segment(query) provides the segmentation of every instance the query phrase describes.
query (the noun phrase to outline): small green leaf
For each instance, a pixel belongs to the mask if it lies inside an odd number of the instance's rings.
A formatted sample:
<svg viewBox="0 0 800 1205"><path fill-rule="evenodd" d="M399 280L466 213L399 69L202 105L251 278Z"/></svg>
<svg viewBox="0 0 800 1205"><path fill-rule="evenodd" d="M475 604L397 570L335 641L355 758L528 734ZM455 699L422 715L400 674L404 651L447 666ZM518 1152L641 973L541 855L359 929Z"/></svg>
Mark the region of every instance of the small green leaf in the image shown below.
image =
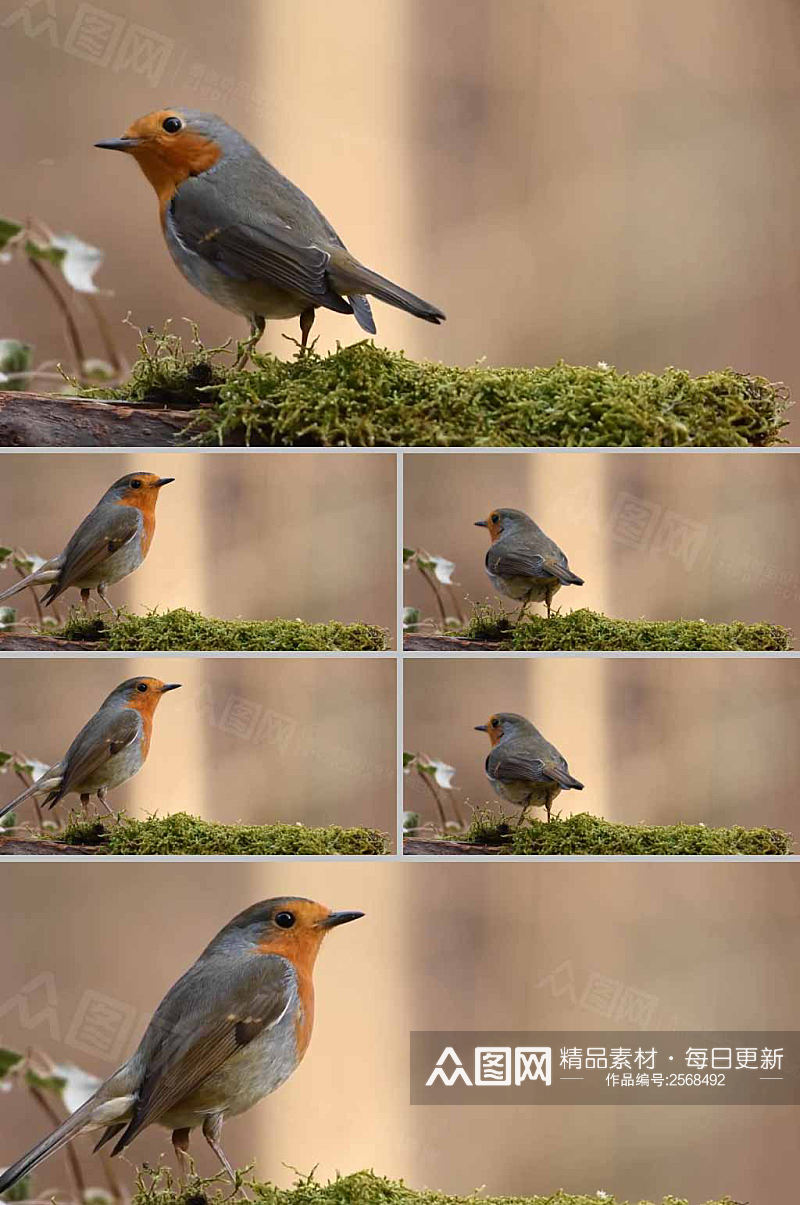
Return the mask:
<svg viewBox="0 0 800 1205"><path fill-rule="evenodd" d="M0 218L0 251L8 244L8 242L21 232L22 226L7 219Z"/></svg>
<svg viewBox="0 0 800 1205"><path fill-rule="evenodd" d="M65 257L66 252L62 249L53 245L43 245L28 239L25 243L25 251L29 258L36 260L44 260L60 267Z"/></svg>
<svg viewBox="0 0 800 1205"><path fill-rule="evenodd" d="M414 558L416 554L416 550L411 548L403 547L403 563L405 564L409 561Z"/></svg>
<svg viewBox="0 0 800 1205"><path fill-rule="evenodd" d="M12 1187L8 1189L0 1196L0 1200L10 1203L30 1201L33 1196L31 1175L25 1175L18 1180Z"/></svg>
<svg viewBox="0 0 800 1205"><path fill-rule="evenodd" d="M402 827L404 831L409 831L417 829L420 824L420 813L409 811L404 811L402 815Z"/></svg>
<svg viewBox="0 0 800 1205"><path fill-rule="evenodd" d="M0 630L7 629L15 626L17 621L17 613L16 608L4 606L0 608Z"/></svg>
<svg viewBox="0 0 800 1205"><path fill-rule="evenodd" d="M408 752L403 752L403 766L404 768L412 763L416 759L416 754ZM11 755L5 755L8 759ZM0 765L2 765L1 761Z"/></svg>
<svg viewBox="0 0 800 1205"><path fill-rule="evenodd" d="M39 1089L41 1091L51 1093L61 1098L67 1083L66 1079L56 1075L44 1076L40 1075L35 1071L29 1068L25 1074L26 1083L31 1087Z"/></svg>
<svg viewBox="0 0 800 1205"><path fill-rule="evenodd" d="M11 556L13 552L13 549L4 546L0 546L0 564Z"/></svg>
<svg viewBox="0 0 800 1205"><path fill-rule="evenodd" d="M421 620L421 613L419 608L408 606L403 609L403 613L402 622L404 630L413 631L417 629Z"/></svg>
<svg viewBox="0 0 800 1205"><path fill-rule="evenodd" d="M22 1061L23 1056L13 1051L6 1048L0 1048L0 1079L4 1078L9 1072Z"/></svg>
<svg viewBox="0 0 800 1205"><path fill-rule="evenodd" d="M0 339L0 384L9 389L17 389L22 387L25 381L16 374L29 372L32 362L32 349L30 345L14 339Z"/></svg>

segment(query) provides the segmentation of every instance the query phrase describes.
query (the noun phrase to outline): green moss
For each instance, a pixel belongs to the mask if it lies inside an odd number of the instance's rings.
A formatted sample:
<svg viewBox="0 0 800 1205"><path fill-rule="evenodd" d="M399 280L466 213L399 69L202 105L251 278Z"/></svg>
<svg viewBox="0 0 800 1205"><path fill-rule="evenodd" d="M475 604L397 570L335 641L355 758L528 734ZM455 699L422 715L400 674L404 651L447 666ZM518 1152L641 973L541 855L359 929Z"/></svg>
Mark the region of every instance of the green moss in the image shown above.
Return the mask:
<svg viewBox="0 0 800 1205"><path fill-rule="evenodd" d="M584 812L562 820L555 817L549 823L535 818L519 827L504 816L487 809L478 809L463 839L484 846L501 846L503 854L550 856L557 855L616 856L692 855L696 856L725 855L787 855L792 853L794 842L792 835L778 829L733 827L727 828L709 828L699 824L649 825L629 825L611 822Z"/></svg>
<svg viewBox="0 0 800 1205"><path fill-rule="evenodd" d="M314 828L298 824L236 825L211 822L183 813L176 813L162 818L154 817L139 821L125 816L113 821L72 818L59 839L69 844L95 846L110 855L383 855L390 852L386 835L369 828L344 828L334 825Z"/></svg>
<svg viewBox="0 0 800 1205"><path fill-rule="evenodd" d="M484 1195L483 1191L465 1196L449 1194L427 1189L414 1190L401 1181L386 1179L369 1170L341 1176L326 1184L319 1183L312 1176L300 1178L294 1186L288 1189L278 1188L270 1184L246 1182L255 1200L263 1205L598 1205L598 1193L574 1194L563 1190L547 1195L501 1197ZM138 1190L131 1205L201 1205L210 1200L218 1200L230 1193L230 1184L225 1185L221 1180L193 1180L180 1193L174 1188L172 1179L168 1173L161 1171L139 1179ZM660 1205L689 1205L684 1199L666 1196ZM602 1198L606 1205L628 1205L613 1194ZM706 1205L734 1205L733 1199L726 1196ZM654 1205L648 1201L637 1205Z"/></svg>
<svg viewBox="0 0 800 1205"><path fill-rule="evenodd" d="M569 651L588 650L599 651L785 651L791 649L792 633L784 627L762 623L708 623L703 620L650 621L613 619L589 609L581 609L563 614L555 611L550 617L535 615L515 626L502 609L478 603L466 628L455 634L471 639L500 642L507 649L517 651Z"/></svg>
<svg viewBox="0 0 800 1205"><path fill-rule="evenodd" d="M326 623L307 623L301 620L225 620L210 618L183 608L163 612L153 611L141 616L121 611L118 620L109 614L90 615L74 609L60 629L47 628L47 634L75 641L99 641L110 651L159 651L163 650L202 651L382 651L390 647L386 629L362 623L345 624L334 621Z"/></svg>
<svg viewBox="0 0 800 1205"><path fill-rule="evenodd" d="M220 349L207 351L197 343L186 353L175 335L152 335L139 346L142 353L125 388L83 390L88 396L117 398L139 404L206 405L190 428L194 440L209 444L253 444L273 446L594 446L659 446L765 447L779 442L789 399L784 387L728 369L696 377L677 369L631 375L610 368L571 366L561 362L547 368L463 368L413 360L362 341L322 357L312 352L287 362L270 355L255 355L250 369L238 372L219 365Z"/></svg>

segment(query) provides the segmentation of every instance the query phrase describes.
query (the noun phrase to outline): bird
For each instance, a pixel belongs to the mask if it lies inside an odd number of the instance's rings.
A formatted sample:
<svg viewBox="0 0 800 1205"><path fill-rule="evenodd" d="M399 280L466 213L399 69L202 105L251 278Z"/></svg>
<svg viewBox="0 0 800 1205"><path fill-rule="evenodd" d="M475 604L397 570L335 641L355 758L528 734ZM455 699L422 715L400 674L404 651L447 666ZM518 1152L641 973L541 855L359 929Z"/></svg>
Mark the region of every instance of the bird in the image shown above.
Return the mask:
<svg viewBox="0 0 800 1205"><path fill-rule="evenodd" d="M165 683L153 677L133 677L119 684L106 698L99 709L79 732L60 761L51 766L30 786L0 810L0 819L31 796L42 796L44 805L52 808L69 794L78 794L84 808L88 807L91 796L95 794L108 813L113 812L107 801L108 792L125 783L141 769L147 758L151 741L154 712L164 693L180 688L180 683Z"/></svg>
<svg viewBox="0 0 800 1205"><path fill-rule="evenodd" d="M124 475L108 488L92 511L85 517L61 553L43 564L0 595L0 602L31 586L49 585L40 602L47 606L72 586L78 588L83 606L87 609L92 588L116 617L118 613L107 597L105 590L131 573L141 565L148 553L155 529L155 507L162 487L174 481L173 477L160 477L143 471Z"/></svg>
<svg viewBox="0 0 800 1205"><path fill-rule="evenodd" d="M95 143L96 148L120 151L132 155L157 194L162 229L171 257L188 282L210 299L250 320L250 338L242 343L236 367L243 367L264 332L266 320L300 317L301 351L305 351L317 307L352 315L367 334L377 333L367 294L436 325L445 320L443 311L362 265L347 249L338 234L310 198L282 174L236 130L218 116L191 109L169 108L154 111L133 121L123 136Z"/></svg>
<svg viewBox="0 0 800 1205"><path fill-rule="evenodd" d="M475 526L487 528L492 539L485 558L486 571L492 584L499 593L523 603L515 621L519 624L530 601L545 601L550 619L552 598L562 585L583 585L585 581L570 570L566 556L524 511L508 508L497 508L487 518L475 522Z"/></svg>
<svg viewBox="0 0 800 1205"><path fill-rule="evenodd" d="M548 742L531 722L519 714L502 712L492 715L486 723L475 726L475 730L488 733L492 747L485 763L485 773L492 787L500 797L522 808L516 827L522 823L530 807L545 807L549 824L552 804L562 789L584 790L584 785L570 774L566 760L555 747Z"/></svg>
<svg viewBox="0 0 800 1205"><path fill-rule="evenodd" d="M75 1112L0 1176L0 1194L5 1193L23 1176L81 1132L102 1130L95 1151L117 1138L111 1154L118 1155L148 1126L156 1123L172 1131L172 1142L182 1174L188 1173L190 1132L198 1127L235 1186L237 1177L220 1143L224 1120L247 1111L286 1082L302 1060L310 1041L314 1015L313 968L323 937L333 928L364 916L361 911L334 911L309 899L285 896L258 902L237 915L218 933L186 973L174 984L157 1008L135 1053Z"/></svg>

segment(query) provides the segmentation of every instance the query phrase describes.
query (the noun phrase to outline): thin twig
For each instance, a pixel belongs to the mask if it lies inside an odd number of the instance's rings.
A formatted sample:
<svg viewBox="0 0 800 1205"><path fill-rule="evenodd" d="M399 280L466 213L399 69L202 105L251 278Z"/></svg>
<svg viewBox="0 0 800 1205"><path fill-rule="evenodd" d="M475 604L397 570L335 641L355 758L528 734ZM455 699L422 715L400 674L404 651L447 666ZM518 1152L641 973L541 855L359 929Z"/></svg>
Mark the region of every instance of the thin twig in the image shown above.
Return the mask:
<svg viewBox="0 0 800 1205"><path fill-rule="evenodd" d="M78 1201L84 1201L86 1192L86 1185L81 1167L74 1149L70 1142L65 1148L65 1154L70 1172L75 1184ZM28 1083L29 1089L34 1098L46 1114L56 1128L62 1123L62 1119L38 1087Z"/></svg>
<svg viewBox="0 0 800 1205"><path fill-rule="evenodd" d="M73 354L77 364L76 374L79 379L83 380L83 367L85 360L85 355L81 338L78 328L69 305L42 262L28 255L27 261L43 282L51 294L64 319Z"/></svg>
<svg viewBox="0 0 800 1205"><path fill-rule="evenodd" d="M442 803L438 793L429 775L417 764L418 773L435 800L436 806L439 813L442 829L445 830L447 822Z"/></svg>
<svg viewBox="0 0 800 1205"><path fill-rule="evenodd" d="M39 598L35 591L34 583L31 583L26 589L30 590L33 597L38 620L42 625L44 621L44 617ZM23 580L27 575L18 565L14 565L14 567Z"/></svg>
<svg viewBox="0 0 800 1205"><path fill-rule="evenodd" d="M434 578L432 578L428 570L417 561L417 566L423 578L430 587L434 594L439 611L443 627L446 627L447 614L438 586Z"/></svg>
<svg viewBox="0 0 800 1205"><path fill-rule="evenodd" d="M85 299L94 316L108 360L114 369L117 379L121 379L127 370L127 366L120 354L116 344L110 324L97 298L91 294L86 294Z"/></svg>

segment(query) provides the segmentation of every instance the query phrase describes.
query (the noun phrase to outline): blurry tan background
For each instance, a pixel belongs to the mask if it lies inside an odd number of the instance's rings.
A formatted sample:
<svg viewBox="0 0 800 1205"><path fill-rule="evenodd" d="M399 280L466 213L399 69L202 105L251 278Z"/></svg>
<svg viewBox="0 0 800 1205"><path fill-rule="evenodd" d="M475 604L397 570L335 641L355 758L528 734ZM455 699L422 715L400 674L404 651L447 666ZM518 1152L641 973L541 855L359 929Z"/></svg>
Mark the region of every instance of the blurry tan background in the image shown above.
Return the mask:
<svg viewBox="0 0 800 1205"><path fill-rule="evenodd" d="M783 1205L795 1196L797 1109L778 1107L410 1108L407 1054L411 1029L628 1029L634 1041L636 1029L795 1028L797 1015L800 870L797 865L689 865L543 866L439 864L293 865L154 866L94 865L90 885L83 866L8 866L1 879L3 980L0 1041L5 1046L37 1045L55 1058L106 1076L135 1047L148 1013L224 922L259 898L291 892L319 899L332 907L365 910L366 917L328 937L317 964L317 1026L306 1061L279 1093L225 1126L225 1147L237 1167L256 1160L258 1174L288 1184L294 1168L326 1178L366 1167L425 1186L467 1193L482 1185L490 1193L614 1192L623 1200L660 1200L667 1192L697 1203L729 1193L735 1201ZM44 1133L43 1119L32 1102L0 1094L0 1164L7 1164ZM151 1128L126 1153L139 1164L170 1151L168 1133ZM61 1153L38 1170L36 1183L43 1199L53 1186L68 1187ZM217 1166L199 1135L191 1146L203 1173ZM638 1009L638 1021L622 1018L623 998Z"/></svg>
<svg viewBox="0 0 800 1205"><path fill-rule="evenodd" d="M800 466L794 457L766 453L743 457L721 453L661 457L637 454L486 453L470 455L406 454L404 458L404 544L455 561L454 588L466 617L473 611L468 601L500 604L513 616L520 605L496 594L484 570L484 558L490 542L487 531L472 525L499 506L524 510L565 551L572 569L586 581L584 587L562 587L553 604L565 613L585 606L618 618L687 619L778 623L800 631L800 547L797 536L797 506L800 495ZM424 617L440 621L431 589L412 565L404 575L406 604L419 607ZM546 615L544 604L530 604L530 615Z"/></svg>
<svg viewBox="0 0 800 1205"><path fill-rule="evenodd" d="M0 0L0 95L6 112L3 213L21 218L33 211L56 231L70 231L102 247L108 256L98 282L116 293L105 307L116 324L130 310L139 327L191 315L208 343L243 334L243 323L202 298L180 278L163 246L152 191L131 161L92 149L96 140L120 135L134 117L168 103L217 111L242 131L317 202L359 258L444 308L449 321L438 329L377 304L380 343L449 362L524 365L605 360L631 372L676 364L697 373L730 365L798 386L800 303L798 172L800 10L783 0L680 0L667 6L640 0L459 0L372 2L368 0L240 0L235 7L191 0L108 0L92 7L73 0ZM28 267L14 264L0 280L0 335L34 341L39 359L66 355L59 321ZM353 320L325 313L315 327L322 350L363 337ZM282 332L297 337L297 324L274 324L266 345L288 356ZM129 355L135 340L129 329L122 334Z"/></svg>
<svg viewBox="0 0 800 1205"><path fill-rule="evenodd" d="M144 565L108 592L112 603L137 609L186 607L209 615L228 618L301 618L308 621L368 622L396 630L396 559L395 461L392 456L305 454L205 454L196 451L184 453L49 455L7 453L0 457L0 543L46 557L58 554L84 517L113 482L126 473L146 470L177 479L161 491L156 512L156 533ZM21 615L36 618L28 591L8 601ZM70 590L55 602L63 615L80 602L77 590ZM14 583L13 570L0 573L0 590Z"/></svg>
<svg viewBox="0 0 800 1205"><path fill-rule="evenodd" d="M490 748L487 734L472 730L498 711L524 714L565 757L573 774L585 784L585 791L562 791L553 808L565 816L584 811L623 823L689 823L781 827L800 837L797 800L800 783L800 751L795 740L800 699L800 662L783 659L732 660L679 658L640 660L565 658L532 659L406 660L404 671L404 748L454 765L458 804L464 812L488 802L516 819L519 809L496 798L484 775L484 762ZM423 784L413 775L406 777L406 807L433 821L436 811ZM544 819L543 809L531 809L531 818Z"/></svg>
<svg viewBox="0 0 800 1205"><path fill-rule="evenodd" d="M185 811L206 819L229 823L302 822L306 824L368 825L394 835L396 823L395 714L395 666L387 659L321 658L213 659L145 658L86 660L53 659L7 660L0 664L0 748L52 763L62 757L75 735L116 685L130 677L146 674L183 685L159 703L148 761L138 775L110 796L111 807L137 817ZM20 788L8 773L0 777L0 803L11 800ZM32 803L20 807L18 820L34 823ZM81 810L76 795L58 808Z"/></svg>

